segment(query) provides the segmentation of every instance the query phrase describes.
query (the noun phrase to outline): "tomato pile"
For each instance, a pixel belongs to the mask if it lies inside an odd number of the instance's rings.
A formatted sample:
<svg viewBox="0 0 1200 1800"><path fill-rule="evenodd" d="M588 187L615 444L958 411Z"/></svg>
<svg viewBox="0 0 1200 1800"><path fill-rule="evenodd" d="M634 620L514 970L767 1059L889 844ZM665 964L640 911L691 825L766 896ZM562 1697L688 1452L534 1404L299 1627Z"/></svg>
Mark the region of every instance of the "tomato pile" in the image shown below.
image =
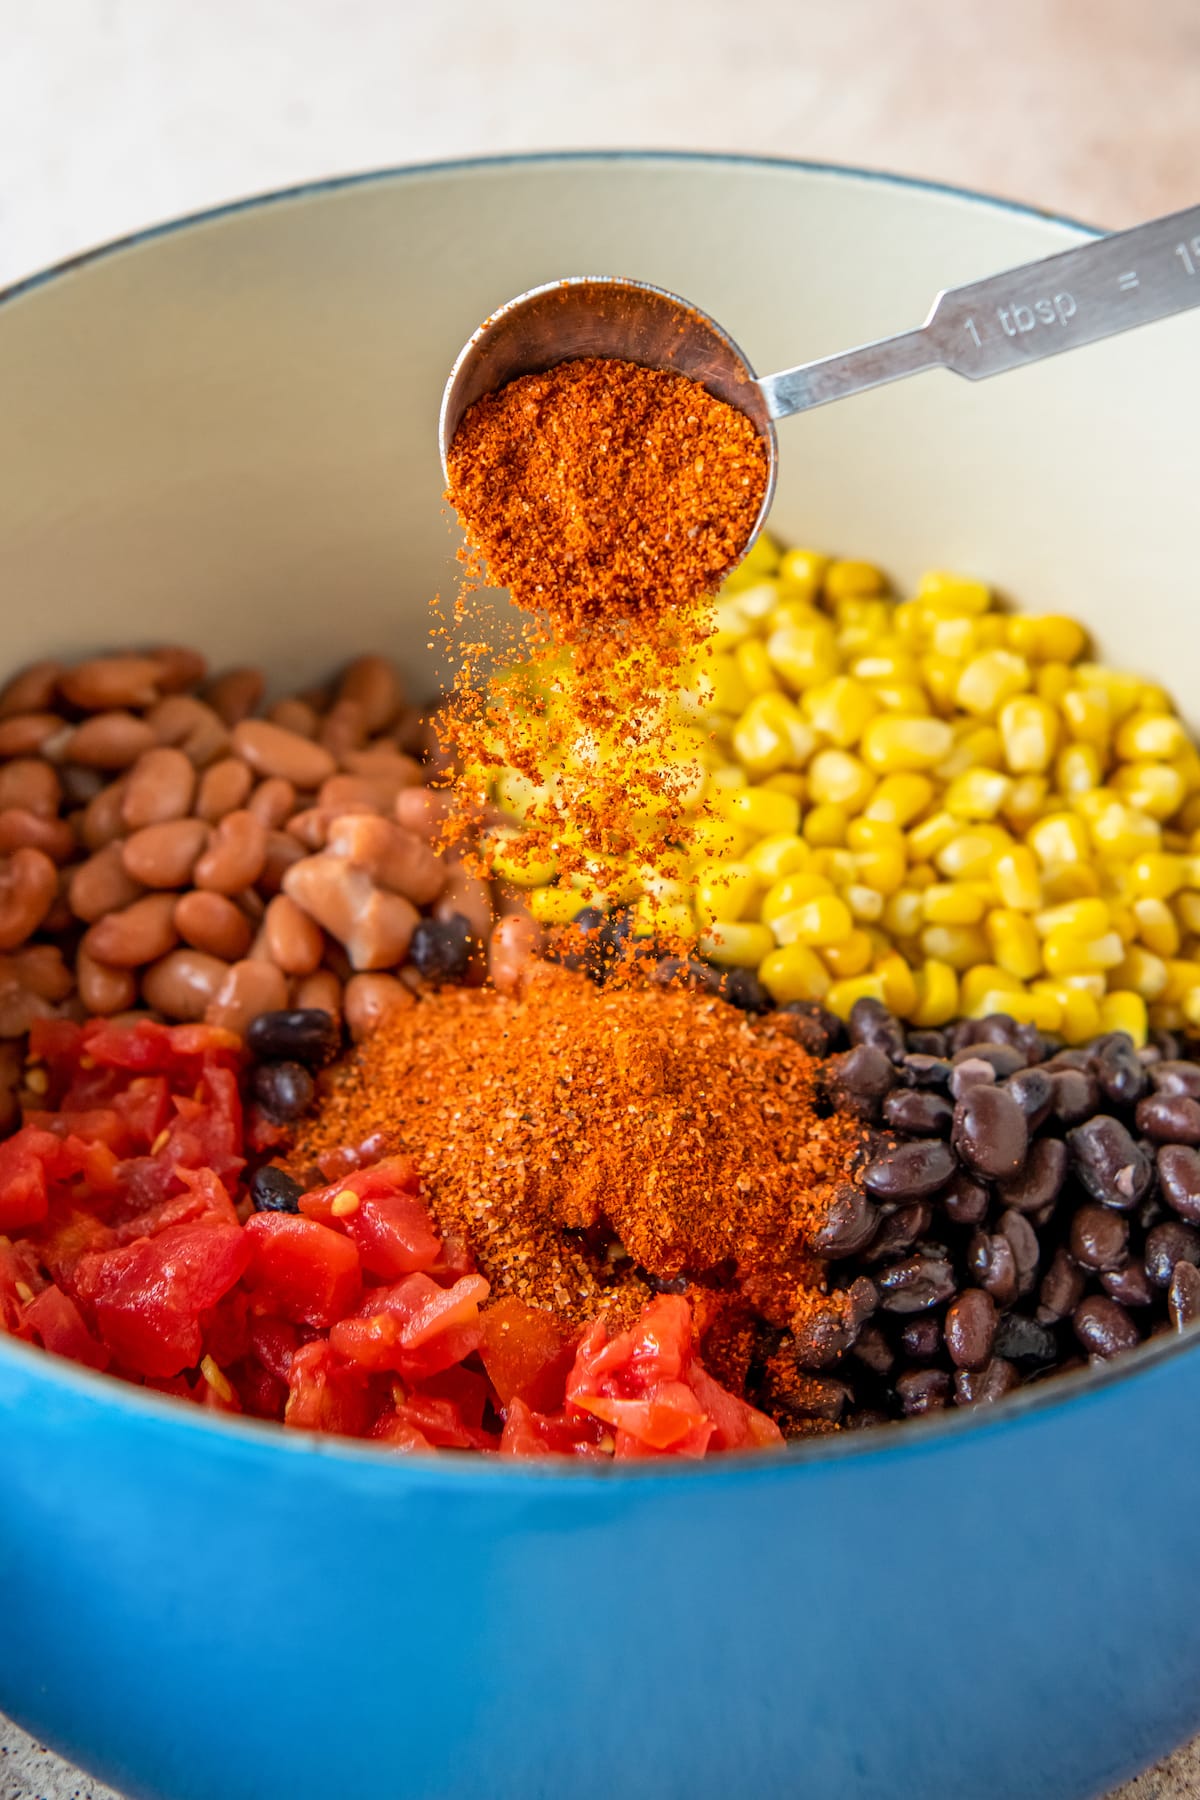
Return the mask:
<svg viewBox="0 0 1200 1800"><path fill-rule="evenodd" d="M410 1161L390 1158L299 1196L297 1211L251 1211L243 1176L266 1143L260 1121L243 1110L241 1040L207 1025L115 1025L99 1018L83 1025L54 1020L34 1025L29 1050L43 1101L0 1150L0 1328L56 1354L207 1408L378 1442L401 1451L441 1448L519 1456L690 1457L781 1442L774 1423L718 1384L698 1361L690 1305L677 1294L653 1298L630 1328L610 1336L602 1319L576 1332L554 1315L508 1295L492 1299L464 1244L438 1235Z"/></svg>

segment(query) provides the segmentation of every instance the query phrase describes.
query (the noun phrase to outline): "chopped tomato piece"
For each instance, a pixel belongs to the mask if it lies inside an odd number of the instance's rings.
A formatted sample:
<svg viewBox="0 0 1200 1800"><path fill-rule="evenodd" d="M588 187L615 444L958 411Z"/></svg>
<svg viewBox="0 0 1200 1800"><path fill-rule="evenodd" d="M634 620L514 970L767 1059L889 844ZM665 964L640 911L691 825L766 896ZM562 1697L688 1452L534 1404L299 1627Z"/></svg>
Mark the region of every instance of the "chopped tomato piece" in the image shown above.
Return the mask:
<svg viewBox="0 0 1200 1800"><path fill-rule="evenodd" d="M364 1374L341 1362L327 1342L316 1341L300 1348L292 1359L284 1423L292 1428L354 1436L363 1435L370 1423L370 1399Z"/></svg>
<svg viewBox="0 0 1200 1800"><path fill-rule="evenodd" d="M251 1253L246 1283L260 1311L277 1312L287 1319L324 1328L336 1324L358 1301L361 1285L359 1250L350 1239L313 1219L285 1213L263 1212L252 1215L243 1229Z"/></svg>
<svg viewBox="0 0 1200 1800"><path fill-rule="evenodd" d="M109 1350L89 1330L75 1302L57 1286L50 1284L22 1309L19 1334L35 1339L49 1352L99 1370L106 1368L111 1360Z"/></svg>
<svg viewBox="0 0 1200 1800"><path fill-rule="evenodd" d="M503 1407L520 1395L536 1411L550 1413L560 1409L564 1397L566 1376L574 1359L571 1350L572 1333L555 1314L532 1306L514 1296L501 1296L485 1308L479 1317L483 1336L479 1354Z"/></svg>
<svg viewBox="0 0 1200 1800"><path fill-rule="evenodd" d="M488 1283L480 1276L465 1276L450 1289L441 1288L427 1276L417 1272L391 1288L371 1291L365 1298L357 1317L340 1321L330 1330L330 1343L344 1357L372 1370L391 1370L415 1379L450 1368L478 1348L481 1341L478 1308L488 1291Z"/></svg>
<svg viewBox="0 0 1200 1800"><path fill-rule="evenodd" d="M410 1158L390 1158L301 1197L300 1213L340 1227L358 1246L364 1271L391 1282L414 1271L428 1270L437 1263L442 1247L420 1195L419 1177Z"/></svg>
<svg viewBox="0 0 1200 1800"><path fill-rule="evenodd" d="M23 1229L41 1222L49 1211L48 1173L52 1179L69 1167L61 1140L50 1133L31 1126L24 1126L0 1145L0 1229L5 1232Z"/></svg>
<svg viewBox="0 0 1200 1800"><path fill-rule="evenodd" d="M592 1457L605 1456L603 1429L598 1421L579 1416L573 1419L565 1416L550 1417L536 1413L518 1398L509 1406L499 1446L500 1455L525 1457L558 1454Z"/></svg>
<svg viewBox="0 0 1200 1800"><path fill-rule="evenodd" d="M155 1237L138 1240L134 1244L81 1258L74 1272L75 1295L91 1306L102 1338L119 1361L131 1370L149 1376L172 1376L197 1363L202 1352L200 1315L215 1305L245 1273L251 1252L246 1233L238 1226L195 1223L172 1226Z"/></svg>

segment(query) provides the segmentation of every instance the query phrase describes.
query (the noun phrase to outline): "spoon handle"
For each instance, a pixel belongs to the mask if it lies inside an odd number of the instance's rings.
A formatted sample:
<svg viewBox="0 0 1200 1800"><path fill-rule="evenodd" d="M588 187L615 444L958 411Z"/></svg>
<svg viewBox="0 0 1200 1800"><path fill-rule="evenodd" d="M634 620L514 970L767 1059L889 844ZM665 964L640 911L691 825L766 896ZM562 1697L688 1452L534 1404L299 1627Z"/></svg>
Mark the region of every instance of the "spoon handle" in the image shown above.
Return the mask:
<svg viewBox="0 0 1200 1800"><path fill-rule="evenodd" d="M971 380L979 380L1200 306L1200 205L938 295L923 327L766 377L760 381L771 417L780 418L935 367L944 367Z"/></svg>

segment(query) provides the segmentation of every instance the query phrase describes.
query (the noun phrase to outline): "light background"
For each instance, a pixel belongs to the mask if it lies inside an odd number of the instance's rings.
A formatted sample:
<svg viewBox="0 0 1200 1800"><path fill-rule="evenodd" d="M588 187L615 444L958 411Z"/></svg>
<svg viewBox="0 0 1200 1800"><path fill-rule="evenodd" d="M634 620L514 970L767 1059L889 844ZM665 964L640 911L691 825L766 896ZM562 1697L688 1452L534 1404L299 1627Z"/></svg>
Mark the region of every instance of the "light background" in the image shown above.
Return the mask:
<svg viewBox="0 0 1200 1800"><path fill-rule="evenodd" d="M1104 225L1121 225L1200 200L1200 0L590 0L152 0L0 0L0 286L57 259L152 222L268 188L374 166L521 149L628 146L738 150L864 164L985 189ZM105 1800L105 1793L0 1721L0 1800ZM1123 1800L1200 1800L1200 1750L1194 1747L1124 1790Z"/></svg>

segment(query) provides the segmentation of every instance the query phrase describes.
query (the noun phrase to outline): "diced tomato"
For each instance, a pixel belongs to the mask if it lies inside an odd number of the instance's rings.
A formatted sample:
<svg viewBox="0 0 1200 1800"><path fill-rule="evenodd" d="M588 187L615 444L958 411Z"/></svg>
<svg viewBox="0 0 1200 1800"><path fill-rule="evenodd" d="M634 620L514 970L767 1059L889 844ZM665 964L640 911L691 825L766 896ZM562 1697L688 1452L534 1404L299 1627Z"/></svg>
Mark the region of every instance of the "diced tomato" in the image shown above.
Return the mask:
<svg viewBox="0 0 1200 1800"><path fill-rule="evenodd" d="M172 1226L153 1238L141 1239L131 1245L81 1258L74 1272L75 1294L91 1306L101 1335L119 1361L132 1370L148 1376L172 1376L196 1364L202 1352L201 1315L216 1304L245 1273L251 1253L246 1233L239 1226L195 1223Z"/></svg>
<svg viewBox="0 0 1200 1800"><path fill-rule="evenodd" d="M339 1227L358 1245L364 1272L391 1282L413 1271L428 1270L437 1263L442 1247L420 1195L420 1184L415 1165L407 1158L391 1158L302 1196L299 1203L301 1214ZM334 1210L340 1200L343 1208L351 1195L359 1201L352 1211Z"/></svg>
<svg viewBox="0 0 1200 1800"><path fill-rule="evenodd" d="M249 1311L249 1296L239 1284L201 1317L203 1353L211 1357L222 1370L248 1356L251 1347Z"/></svg>
<svg viewBox="0 0 1200 1800"><path fill-rule="evenodd" d="M89 1330L75 1302L57 1286L50 1284L22 1309L19 1334L37 1340L49 1352L98 1370L106 1368L111 1360L109 1350Z"/></svg>
<svg viewBox="0 0 1200 1800"><path fill-rule="evenodd" d="M280 1319L262 1318L250 1320L250 1340L252 1352L262 1366L285 1384L288 1380L292 1358L301 1343L300 1333L296 1325Z"/></svg>
<svg viewBox="0 0 1200 1800"><path fill-rule="evenodd" d="M782 1433L774 1421L721 1386L699 1363L694 1362L688 1379L713 1426L711 1448L722 1450L764 1447L784 1442Z"/></svg>
<svg viewBox="0 0 1200 1800"><path fill-rule="evenodd" d="M70 1167L61 1141L51 1133L26 1125L0 1144L0 1230L8 1232L33 1226L45 1219L49 1210L48 1174L53 1180Z"/></svg>
<svg viewBox="0 0 1200 1800"><path fill-rule="evenodd" d="M300 1348L292 1359L284 1423L292 1428L354 1436L362 1436L370 1424L371 1406L365 1375L342 1362L326 1342L316 1341Z"/></svg>
<svg viewBox="0 0 1200 1800"><path fill-rule="evenodd" d="M263 1212L252 1215L243 1229L251 1254L246 1280L258 1308L264 1312L279 1312L287 1319L324 1328L333 1325L357 1304L361 1287L359 1250L350 1239L313 1219L285 1213Z"/></svg>
<svg viewBox="0 0 1200 1800"><path fill-rule="evenodd" d="M607 1454L603 1444L603 1429L598 1421L579 1415L574 1418L538 1414L517 1398L508 1409L498 1449L501 1455L535 1457L558 1454L600 1458Z"/></svg>
<svg viewBox="0 0 1200 1800"><path fill-rule="evenodd" d="M514 1296L502 1296L490 1303L479 1316L483 1337L479 1352L503 1408L520 1395L535 1411L551 1413L562 1407L566 1377L574 1360L571 1351L572 1333L555 1314L532 1306Z"/></svg>
<svg viewBox="0 0 1200 1800"><path fill-rule="evenodd" d="M254 1359L250 1358L237 1368L235 1382L245 1411L254 1417L282 1422L289 1389L286 1382ZM234 1374L227 1370L230 1379L235 1380Z"/></svg>
<svg viewBox="0 0 1200 1800"><path fill-rule="evenodd" d="M374 1290L366 1295L357 1317L340 1321L330 1330L330 1342L342 1356L372 1370L392 1370L415 1380L451 1367L480 1346L479 1305L488 1293L488 1283L480 1276L465 1276L450 1289L442 1289L425 1274L415 1273L390 1288Z"/></svg>
<svg viewBox="0 0 1200 1800"><path fill-rule="evenodd" d="M44 1285L44 1277L38 1268L38 1258L32 1246L24 1242L10 1243L7 1238L0 1237L0 1328L11 1333L17 1330L23 1305Z"/></svg>
<svg viewBox="0 0 1200 1800"><path fill-rule="evenodd" d="M415 1430L429 1446L462 1449L482 1448L490 1441L485 1433L468 1429L453 1401L417 1392L381 1416L371 1434L376 1439L408 1446L404 1441L407 1434Z"/></svg>
<svg viewBox="0 0 1200 1800"><path fill-rule="evenodd" d="M472 1429L481 1430L487 1407L495 1400L493 1390L487 1377L474 1369L457 1364L451 1368L426 1378L422 1383L422 1392L428 1395L445 1398L453 1402L465 1424Z"/></svg>
<svg viewBox="0 0 1200 1800"><path fill-rule="evenodd" d="M149 1151L167 1124L170 1116L170 1088L164 1075L137 1078L113 1097L112 1107L124 1121L131 1141L130 1148L142 1148Z"/></svg>

